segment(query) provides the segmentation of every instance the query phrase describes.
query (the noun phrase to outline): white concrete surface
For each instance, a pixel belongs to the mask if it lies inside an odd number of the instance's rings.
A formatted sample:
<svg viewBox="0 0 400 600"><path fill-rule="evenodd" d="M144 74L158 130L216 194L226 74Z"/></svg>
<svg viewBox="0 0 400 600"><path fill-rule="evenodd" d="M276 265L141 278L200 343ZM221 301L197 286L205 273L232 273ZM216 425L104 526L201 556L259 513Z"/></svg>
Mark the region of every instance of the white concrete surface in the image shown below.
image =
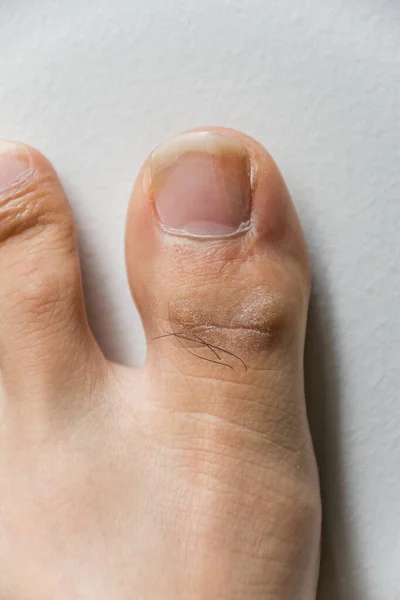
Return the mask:
<svg viewBox="0 0 400 600"><path fill-rule="evenodd" d="M91 317L97 336L110 357L135 364L144 358L142 329L129 296L124 269L123 248L124 215L132 180L146 154L163 138L189 127L216 123L239 128L260 139L275 156L289 184L309 240L315 276L306 364L309 410L321 471L325 511L324 548L320 600L395 600L400 598L400 148L400 2L393 0L88 0L3 0L0 4L0 137L24 140L42 149L54 163L70 196L78 223Z"/></svg>

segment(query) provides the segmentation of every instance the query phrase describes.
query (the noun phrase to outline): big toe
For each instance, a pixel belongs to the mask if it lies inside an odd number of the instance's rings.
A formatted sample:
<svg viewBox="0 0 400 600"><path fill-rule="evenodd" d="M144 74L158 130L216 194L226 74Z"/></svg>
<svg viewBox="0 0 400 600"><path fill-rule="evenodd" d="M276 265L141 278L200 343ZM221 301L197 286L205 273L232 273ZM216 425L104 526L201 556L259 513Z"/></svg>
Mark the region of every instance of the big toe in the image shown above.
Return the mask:
<svg viewBox="0 0 400 600"><path fill-rule="evenodd" d="M234 521L221 519L213 525L212 538L241 556L248 545L256 544L258 557L273 561L274 569L259 578L272 597L312 597L317 573L320 507L317 475L306 413L303 378L303 353L310 285L310 276L306 246L296 212L280 172L268 152L254 140L236 131L215 128L185 133L158 147L145 163L135 185L128 216L127 237L127 257L129 280L147 333L148 357L143 373L147 385L152 427L162 444L185 456L179 459L188 477L206 486L214 507L216 490L225 499L218 504L217 514L235 514ZM249 570L249 581L259 581ZM239 525L247 518L245 532Z"/></svg>
<svg viewBox="0 0 400 600"><path fill-rule="evenodd" d="M189 377L195 382L196 394L187 394L187 388L170 400L192 411L212 411L258 429L270 428L269 435L282 445L295 450L302 446L307 432L303 388L303 350L310 285L310 278L306 246L296 212L278 168L266 150L251 138L232 130L213 129L185 133L159 146L147 160L136 183L130 206L127 231L127 257L129 277L134 296L143 319L148 341L148 364L157 367L158 380L176 382L176 378ZM266 395L273 393L274 412ZM266 412L269 419L260 418Z"/></svg>

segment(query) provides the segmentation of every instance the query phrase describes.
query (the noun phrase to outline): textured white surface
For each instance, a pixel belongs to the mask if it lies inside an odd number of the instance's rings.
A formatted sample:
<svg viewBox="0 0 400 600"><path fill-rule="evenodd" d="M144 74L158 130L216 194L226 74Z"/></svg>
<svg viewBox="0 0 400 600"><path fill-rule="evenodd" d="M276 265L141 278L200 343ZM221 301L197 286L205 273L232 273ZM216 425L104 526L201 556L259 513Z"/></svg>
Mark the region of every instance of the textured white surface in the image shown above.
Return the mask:
<svg viewBox="0 0 400 600"><path fill-rule="evenodd" d="M39 147L53 161L70 196L79 226L91 316L97 336L108 354L116 360L139 362L145 354L141 327L128 293L123 260L124 215L132 180L146 154L162 139L183 129L204 124L218 124L240 128L261 140L276 158L288 182L309 239L315 277L306 365L310 416L320 464L325 503L325 543L320 600L395 600L400 598L400 264L400 163L399 140L400 102L400 3L395 0L196 0L68 0L3 0L0 5L0 134L2 138L21 139Z"/></svg>

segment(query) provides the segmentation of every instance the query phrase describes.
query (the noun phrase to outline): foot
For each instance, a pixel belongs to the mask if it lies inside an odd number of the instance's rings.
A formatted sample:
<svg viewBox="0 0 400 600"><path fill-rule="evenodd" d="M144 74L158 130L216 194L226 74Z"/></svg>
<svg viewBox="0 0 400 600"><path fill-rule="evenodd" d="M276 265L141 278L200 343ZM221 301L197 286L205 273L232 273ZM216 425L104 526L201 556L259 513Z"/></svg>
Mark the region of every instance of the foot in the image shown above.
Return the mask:
<svg viewBox="0 0 400 600"><path fill-rule="evenodd" d="M52 167L38 151L20 144L2 143L0 156L0 600L133 600L310 600L315 598L320 536L320 506L317 471L307 422L303 385L303 350L310 282L307 253L300 225L282 177L268 153L254 140L233 130L211 129L186 133L159 147L145 162L133 190L127 221L126 252L130 284L146 330L148 349L146 365L137 370L107 362L94 340L86 319L72 213Z"/></svg>

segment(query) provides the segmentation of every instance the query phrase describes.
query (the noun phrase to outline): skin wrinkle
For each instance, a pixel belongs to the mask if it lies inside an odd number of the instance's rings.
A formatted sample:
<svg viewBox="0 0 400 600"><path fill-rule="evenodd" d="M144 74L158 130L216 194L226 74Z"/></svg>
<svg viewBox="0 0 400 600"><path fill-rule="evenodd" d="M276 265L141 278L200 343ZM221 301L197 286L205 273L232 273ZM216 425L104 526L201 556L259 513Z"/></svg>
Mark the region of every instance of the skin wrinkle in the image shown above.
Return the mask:
<svg viewBox="0 0 400 600"><path fill-rule="evenodd" d="M21 261L21 255L16 253L7 260L9 269L11 270L18 267L23 268L21 274L39 270L39 264L42 265L42 256L39 263L36 255L41 254L44 240L41 231L36 231L38 234L27 240L24 257L24 261ZM52 249L53 253L59 251L67 254L67 258L75 258L76 249L74 248L75 234L75 228L65 225L58 222L46 223L46 241L51 238L53 246ZM76 261L77 278L80 282L81 275ZM48 256L48 262L54 262ZM22 232L19 237L23 237ZM21 243L19 238L18 243Z"/></svg>
<svg viewBox="0 0 400 600"><path fill-rule="evenodd" d="M279 378L272 381L263 387L261 382L264 378L264 372L260 377L260 385L254 384L251 380L251 373L242 376L248 379L222 379L219 375L223 372L219 372L212 376L207 376L200 374L188 374L187 381L202 382L203 387L207 386L215 400L212 404L220 403L228 406L233 410L237 404L239 409L248 404L248 408L264 408L267 413L268 405L265 407L264 396L273 390L275 393L275 407L283 408L286 414L291 412L285 407L291 407L297 404L296 400L298 396L294 396L295 403L293 400L293 393L302 394L301 389L295 381L293 386L288 387L285 376L280 383ZM189 399L188 406L194 407ZM275 371L279 376L281 372ZM291 399L286 401L287 396ZM260 396L260 391L264 392ZM260 390L256 393L255 394L255 390Z"/></svg>
<svg viewBox="0 0 400 600"><path fill-rule="evenodd" d="M274 440L270 437L268 437L268 430L267 432L255 429L233 420L226 418L223 419L212 413L203 413L211 417L222 420L223 425L231 426L236 433L246 434L250 434L259 440L259 442L266 445L274 445L280 450L285 449L292 457L294 454L299 455L305 447L306 441L303 441L300 445L293 448L286 446L280 442ZM223 443L217 438L224 433L220 429L212 435L207 435L205 431L203 432L204 438L214 442L218 445L221 444L225 447L231 447L237 450L237 444L232 442L229 444L225 438ZM203 424L208 428L210 423L197 418L199 413L196 413L196 415L193 419L196 425ZM195 440L196 434L194 432L192 435ZM228 432L232 435L232 430ZM187 440L187 435L183 438Z"/></svg>
<svg viewBox="0 0 400 600"><path fill-rule="evenodd" d="M255 461L245 460L244 462L240 459L241 466L255 466L261 464L265 452L269 452L271 457L271 464L273 463L277 466L276 470L269 465L269 472L277 473L281 476L285 474L294 481L303 481L304 477L303 469L299 468L302 451L306 446L307 441L303 441L302 446L295 450L286 446L280 442L277 442L264 436L263 444L263 448L259 448L257 451L253 450L253 454L259 459ZM215 465L219 458L229 458L235 461L238 459L236 453L240 450L232 445L231 450L235 452L234 455L224 451L217 451L216 447L222 446L225 449L226 443L216 443L214 439L210 439L213 444L213 448L203 449L196 447L191 448L183 444L177 448L167 445L163 441L163 446L177 452L181 451L185 452L185 458L189 459L191 451L196 459L196 469L198 460L204 465L208 463L210 466ZM250 450L247 444L245 446L247 453L250 454ZM276 454L271 452L272 447L277 451ZM286 454L282 453L286 450Z"/></svg>
<svg viewBox="0 0 400 600"><path fill-rule="evenodd" d="M226 347L230 353L234 350L225 341L232 337L233 332L242 331L242 336L234 335L235 351L237 346L242 347L242 351L252 356L254 352L258 352L261 347L267 349L282 332L284 325L279 323L276 317L270 315L270 319L274 322L273 326L264 325L259 328L257 323L247 323L251 318L260 320L260 311L255 308L247 308L241 313L244 317L239 314L238 319L246 320L246 325L236 324L224 319L224 325L215 323L215 317L210 311L207 315L207 309L203 307L201 315L187 307L186 301L176 300L173 307L169 309L169 317L170 323L176 323L179 329L174 332L189 336L193 333L206 334L210 337L204 341L220 348ZM239 355L241 360L244 360L243 354L241 357L238 351L234 353ZM249 366L246 360L246 366Z"/></svg>
<svg viewBox="0 0 400 600"><path fill-rule="evenodd" d="M184 472L192 475L191 484L211 492L218 492L218 498L220 494L231 495L239 492L257 501L259 507L266 505L267 511L270 507L270 500L272 496L286 505L294 506L298 509L301 508L301 501L304 500L305 506L309 507L309 501L315 497L309 488L309 482L298 476L296 478L296 472L292 475L287 471L275 468L269 465L268 469L263 469L256 475L254 467L258 468L262 465L248 460L242 464L247 468L240 471L240 480L235 487L232 482L228 488L227 483L221 477L225 470L230 481L229 467L219 466L220 470L215 473L210 473L210 467L215 468L217 463L207 456L197 461L193 467L183 467ZM272 476L279 479L279 486L271 485L273 480ZM293 487L292 494L287 492ZM226 458L223 454L221 458ZM256 482L258 486L256 492Z"/></svg>
<svg viewBox="0 0 400 600"><path fill-rule="evenodd" d="M216 346L210 344L198 337L189 337L185 335L172 332L174 333L168 333L151 339L156 340L168 337L175 337L180 343L180 340L193 341L191 342L197 343L206 347L215 355L218 360L214 360L208 359L192 352L190 350L188 347L181 344L183 348L198 358L218 365L227 367L234 370L234 367L228 364L223 362L221 358L215 350L218 350L235 358L242 363L243 367L247 372L247 367L244 361L240 357L229 351L223 348Z"/></svg>
<svg viewBox="0 0 400 600"><path fill-rule="evenodd" d="M259 367L246 361L246 367L245 371L251 375L252 372L264 373L271 372L281 372L284 364L282 360L286 355L289 352L290 344L286 344L286 349L282 350L284 346L281 347L280 353L276 358L275 364L270 367L263 366ZM220 374L215 373L212 377L209 377L200 371L197 375L192 376L195 378L200 378L205 381L208 379L212 381L219 379L223 382L222 373ZM174 366L181 375L188 375L192 377L189 373L185 373L176 363ZM239 377L234 380L239 385L246 385L246 380L242 381ZM211 329L220 333L220 328L216 327ZM252 352L247 353L251 359L252 356ZM172 357L168 357L169 362L171 363ZM260 386L265 388L265 384L260 384ZM170 335L166 337L174 337ZM237 340L236 341L236 345L238 345ZM215 347L219 348L219 346L213 346ZM271 352L269 356L272 356Z"/></svg>
<svg viewBox="0 0 400 600"><path fill-rule="evenodd" d="M288 471L288 467L295 467L282 453L282 449L286 449L289 455L293 456L293 450L285 448L286 447L269 440L263 450L265 451L273 445L278 446L278 450L280 454L280 459L272 461L268 466L267 472L276 474L280 477L285 478L293 482L299 482L304 483L304 477L297 468L291 468ZM214 448L200 449L197 447L189 448L185 447L175 451L185 450L185 460L190 460L191 450L196 463L193 468L194 473L199 473L199 463L204 467L208 464L211 468L216 465L219 459L229 459L236 462L239 457L225 452L219 452ZM263 453L252 452L258 460L250 460L250 455L244 460L240 457L240 465L247 467L262 467L263 463L262 459ZM209 475L208 470L202 474ZM276 468L272 467L273 463ZM222 448L225 445L221 444Z"/></svg>
<svg viewBox="0 0 400 600"><path fill-rule="evenodd" d="M52 188L55 182L54 176L47 174L40 177L32 170L28 182L25 180L15 188L5 194L0 194L0 243L2 244L13 238L26 235L29 239L37 233L41 233L55 222L58 226L59 217L57 207L52 192ZM43 212L43 205L47 205L47 210ZM70 240L67 234L66 239Z"/></svg>
<svg viewBox="0 0 400 600"><path fill-rule="evenodd" d="M221 276L225 276L225 271L229 279L236 270L237 278L243 281L243 270L253 269L256 264L259 270L267 268L270 275L261 283L264 288L270 276L273 265L282 273L286 273L292 284L298 282L299 289L310 288L310 274L308 266L304 267L302 260L291 252L286 256L282 256L281 248L279 251L269 244L263 247L260 253L260 246L263 241L254 233L244 246L244 241L234 239L225 241L217 240L209 241L206 248L202 249L203 258L198 266L191 264L190 257L194 249L190 244L186 247L184 246L172 247L178 263L183 265L187 262L190 266L189 276L193 278L194 284L199 283L204 279L208 282L214 279L218 281ZM208 264L207 275L201 267L202 261ZM253 270L250 278L256 290ZM237 249L240 242L240 251Z"/></svg>
<svg viewBox="0 0 400 600"><path fill-rule="evenodd" d="M249 331L254 330L265 334L265 338L270 333L271 341L281 331L292 332L297 319L298 306L300 302L308 303L309 293L309 288L305 289L303 279L300 275L297 267L292 270L277 268L274 274L269 267L268 278L260 277L259 284L254 279L253 271L255 266L253 262L249 265L241 265L239 273L232 272L230 261L223 259L223 266L228 270L223 285L228 285L234 292L243 285L243 281L250 280L253 290L250 303L244 303L231 312L231 320L236 320L235 326ZM203 294L203 284L200 273L196 278L196 284L190 286L194 293ZM225 317L223 327L232 327L231 323ZM217 275L217 286L221 287L220 275ZM203 326L208 325L203 316ZM206 285L210 286L210 281L207 277ZM175 303L179 303L179 298L175 298ZM251 270L247 278L248 268Z"/></svg>
<svg viewBox="0 0 400 600"><path fill-rule="evenodd" d="M232 401L229 402L230 409L228 413L224 408L226 400L231 397L228 386L226 393L212 393L213 398L218 398L215 406L208 404L206 414L202 410L203 415L208 414L210 419L217 419L222 423L226 423L241 427L245 425L243 421L243 415L249 416L245 419L249 422L245 427L247 431L252 432L259 436L261 441L269 441L277 447L277 456L285 447L290 453L302 451L308 441L304 439L299 443L296 442L295 446L287 446L287 440L293 440L293 433L297 432L296 424L299 418L304 419L303 414L293 415L293 425L288 419L291 413L280 407L276 408L281 415L280 419L272 424L269 420L266 428L265 416L276 413L268 411L268 404L265 408L261 399L257 404L262 410L255 413L243 404L244 396L242 400L236 399L236 405L232 405ZM196 422L198 410L188 399L187 409L185 412L188 418ZM248 397L252 399L250 409L254 407L253 397L249 388ZM282 389L282 399L288 394ZM276 431L280 432L279 438L276 440ZM264 427L260 429L259 424L264 423ZM237 414L240 423L233 415ZM235 384L230 384L234 390ZM214 384L214 379L210 381ZM273 392L276 393L276 387ZM268 392L266 394L268 398Z"/></svg>
<svg viewBox="0 0 400 600"><path fill-rule="evenodd" d="M198 296L195 306L185 296L175 297L173 302L169 303L168 309L170 321L175 323L179 326L202 329L209 327L224 329L237 327L250 332L258 331L264 334L265 338L271 337L286 328L289 332L292 318L291 313L295 316L296 312L291 306L291 294L277 294L276 285L270 293L262 280L258 286L251 282L254 287L250 305L248 297L235 299L235 304L231 307L224 307L225 313L220 311L219 317L220 323L215 323L215 312L208 311L207 302L201 303L201 297L209 292L210 280L205 287L200 281L197 286L190 285L192 296ZM233 290L238 288L233 278L228 284ZM284 297L288 305L281 304ZM222 283L218 281L219 289ZM296 292L294 298L299 297ZM289 289L293 290L292 283ZM185 333L190 333L186 329Z"/></svg>
<svg viewBox="0 0 400 600"><path fill-rule="evenodd" d="M209 416L210 419L211 417L216 418L219 420L220 420L220 417L216 415L213 417L213 415L209 415L211 414L209 413L208 412ZM278 442L277 445L278 452L281 447ZM154 434L153 433L150 437L153 439L154 438ZM149 436L149 432L147 432L146 435L147 438ZM293 452L292 448L290 451L291 452ZM249 427L249 431L253 431L250 429ZM304 444L306 442L303 442L303 446ZM263 440L265 439L263 438L262 438ZM298 446L297 449L299 448ZM157 435L156 433L155 435ZM225 420L226 422L226 419ZM173 437L173 434L172 435ZM176 441L175 442L176 444Z"/></svg>
<svg viewBox="0 0 400 600"><path fill-rule="evenodd" d="M160 339L166 337L174 336L178 341L182 347L186 349L189 353L195 356L204 360L225 366L232 369L233 367L227 364L222 362L221 359L216 351L216 348L215 346L213 347L196 336L198 343L202 343L204 346L209 348L219 360L218 361L214 361L198 355L193 352L181 342L181 339L185 339L191 341L197 341L192 338L182 334L173 331L172 334L164 335L154 339ZM170 325L172 330L174 329L170 320ZM217 348L218 349L223 350L222 348Z"/></svg>
<svg viewBox="0 0 400 600"><path fill-rule="evenodd" d="M75 321L72 317L70 307L66 304L65 299L67 294L61 291L59 283L60 275L57 273L50 273L49 277L43 277L43 269L39 269L38 272L33 272L28 275L23 276L24 285L23 289L19 288L15 290L16 301L10 309L10 313L15 313L15 309L21 308L24 313L31 316L35 324L35 332L40 331L46 335L46 330L52 329L50 335L52 335L58 330L53 326L59 322L61 329L69 330L71 325ZM73 311L75 318L75 311Z"/></svg>
<svg viewBox="0 0 400 600"><path fill-rule="evenodd" d="M266 402L264 395L254 394L254 390L255 386L249 382L241 382L240 394L237 393L237 381L221 381L214 377L212 378L199 377L195 375L188 376L195 380L201 379L203 383L210 384L210 389L215 399L214 405L224 405L228 399L231 412L237 408L239 412L245 412L249 415L250 409L258 409L263 415L267 415L270 409L287 419L292 415L297 419L299 414L302 414L302 410L297 406L297 402L289 401L284 400L287 396L291 397L291 389L285 384L280 388L275 384L271 384L271 388L276 392L274 403ZM189 399L187 413L192 414L197 413L193 404ZM257 388L267 394L270 391L261 385ZM294 386L293 392L297 390L297 386ZM185 397L184 390L182 396ZM242 392L243 388L245 393Z"/></svg>
<svg viewBox="0 0 400 600"><path fill-rule="evenodd" d="M265 546L270 545L271 537L275 541L279 541L282 546L288 545L292 546L293 528L292 522L299 521L299 527L304 528L304 522L307 521L307 513L310 513L311 519L312 505L303 495L302 500L304 500L302 507L297 501L299 496L293 496L293 503L287 501L285 496L286 490L280 496L285 500L278 508L278 512L281 516L281 524L289 513L290 527L287 527L288 530L287 535L277 535L275 530L269 531L268 541L266 541L265 534L247 539L247 535L243 535L243 543L237 551L241 554L243 549L245 554L247 554L246 545L247 541L251 543L251 548L257 547L265 553ZM216 506L213 522L217 527L227 518L235 517L235 521L232 525L232 531L248 521L248 511L250 507L265 505L265 512L269 512L271 503L269 497L265 499L265 493L258 494L250 493L246 489L246 501L241 508L236 514L231 512L224 507L223 510ZM200 505L195 513L196 506L191 506L188 516L195 514L200 521L204 510ZM262 531L261 523L264 517L264 509L259 511L260 526L258 531ZM304 547L299 547L292 553L296 555L303 555ZM217 490L221 494L229 496L233 492ZM279 498L279 492L276 496ZM230 503L226 503L228 507ZM209 526L209 522L205 523Z"/></svg>
<svg viewBox="0 0 400 600"><path fill-rule="evenodd" d="M266 402L263 396L255 399L249 394L248 396L238 397L237 400L240 409L246 409L255 407L260 409L260 415L263 416L271 411L280 413L282 419L297 421L298 418L299 408L293 413L286 408L282 408L279 404L281 404L280 399L284 399L285 393L277 396L278 401L274 404ZM216 417L219 415L214 415L210 412L198 411L191 406L187 411L180 410L178 414L192 416L203 415L215 416ZM290 406L294 406L292 402ZM230 397L227 394L226 397ZM261 429L260 433L262 433Z"/></svg>
<svg viewBox="0 0 400 600"><path fill-rule="evenodd" d="M280 439L274 439L277 430L281 430L281 426L277 428L275 423L270 423L268 428L261 430L255 426L254 420L247 426L243 421L239 422L233 418L226 415L222 416L210 410L209 408L207 412L194 411L189 406L187 411L183 412L182 411L176 412L175 418L179 415L183 417L194 425L205 425L205 429L202 429L202 435L214 443L220 444L223 439L223 448L228 448L237 449L237 444L226 439L224 435L224 430L228 431L232 439L232 432L230 428L233 426L235 431L250 435L249 439L253 442L257 439L264 446L271 448L273 445L277 451L277 457L285 463L293 463L293 458L297 464L298 459L308 442L308 438L303 439L293 447L289 446ZM187 433L182 432L175 440L173 431L170 435L172 441L172 445L166 444L165 435L164 431L162 443L170 447L180 441L180 449L187 449L181 444L185 444L187 439ZM289 433L284 436L285 440L294 440L293 435ZM281 450L286 450L288 454L286 458ZM212 432L210 436L206 435L208 431ZM257 453L262 449L257 446ZM192 435L196 440L196 432ZM213 444L212 451L216 450ZM292 428L296 433L296 427ZM264 453L264 447L260 456ZM250 448L247 442L246 447Z"/></svg>

